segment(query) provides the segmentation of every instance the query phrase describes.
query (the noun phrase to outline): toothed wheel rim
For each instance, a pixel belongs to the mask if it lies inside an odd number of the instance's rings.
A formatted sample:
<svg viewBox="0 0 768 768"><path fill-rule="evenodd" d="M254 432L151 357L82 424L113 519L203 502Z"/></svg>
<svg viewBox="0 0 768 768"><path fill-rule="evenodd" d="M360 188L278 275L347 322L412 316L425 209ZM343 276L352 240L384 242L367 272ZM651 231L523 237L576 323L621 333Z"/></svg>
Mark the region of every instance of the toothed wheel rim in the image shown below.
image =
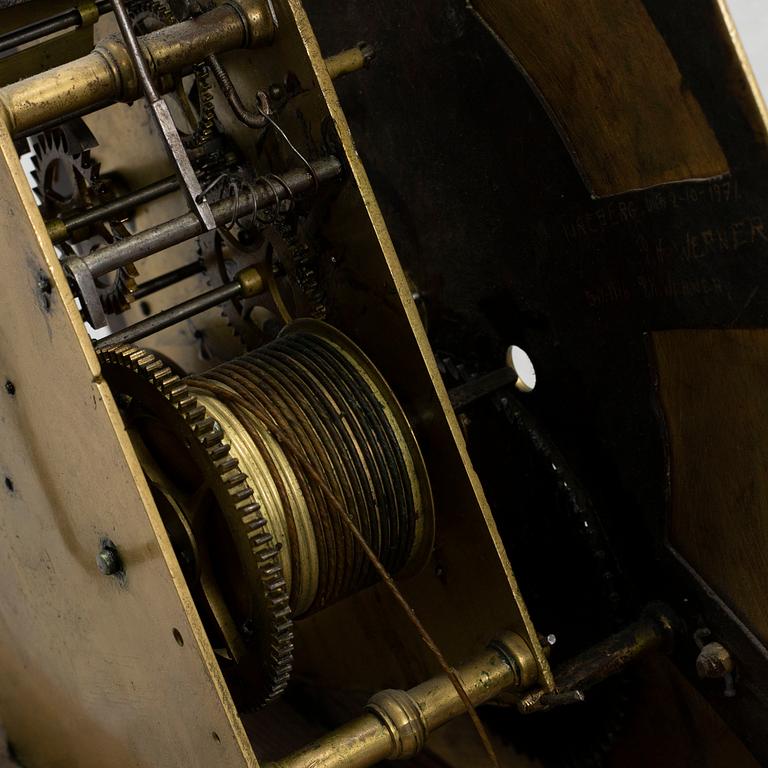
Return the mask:
<svg viewBox="0 0 768 768"><path fill-rule="evenodd" d="M66 134L60 129L53 129L37 136L33 141L33 167L31 175L36 184L41 200L41 213L48 218L83 208L88 202L86 191L99 176L99 164L92 159L89 150L70 146ZM57 183L63 181L59 176L62 169L69 172L64 174L72 189L61 192L56 190Z"/></svg>
<svg viewBox="0 0 768 768"><path fill-rule="evenodd" d="M255 249L244 247L240 250L227 242L217 230L198 237L198 254L205 271L206 284L211 288L216 288L232 280L239 271L257 262L270 261L277 256L288 272L287 288L293 302L297 304L294 315L321 320L327 315L324 294L319 283L317 258L308 246L289 242L271 225L260 232L264 239L263 245ZM247 350L253 349L266 340L262 330L250 319L250 311L257 305L254 301L242 302L231 300L222 306L222 315ZM279 309L273 308L275 315L279 317Z"/></svg>
<svg viewBox="0 0 768 768"><path fill-rule="evenodd" d="M222 236L216 231L198 236L198 256L205 269L204 277L209 288L214 288L223 285L229 278L225 264ZM221 314L224 319L242 345L244 350L252 349L264 340L259 330L248 318L244 316L242 304L228 301L221 308ZM230 270L234 275L238 270L253 264L256 260L260 260L260 254L249 254L247 258L233 258L234 267Z"/></svg>
<svg viewBox="0 0 768 768"><path fill-rule="evenodd" d="M31 141L33 150L31 175L41 202L41 213L48 220L81 211L99 203L109 182L100 176L100 164L91 157L90 150L70 143L70 139L65 131L57 127L38 135ZM128 310L134 301L138 272L134 264L129 263L97 282L97 288L106 314L116 314ZM82 256L99 245L113 241L115 237L123 238L131 234L122 223L114 222L111 234L105 224L96 225L94 236L82 243L68 245L62 249ZM62 171L72 189L62 194L55 189Z"/></svg>
<svg viewBox="0 0 768 768"><path fill-rule="evenodd" d="M231 613L239 628L244 650L237 662L238 675L248 683L249 705L257 706L271 703L283 692L290 678L293 652L293 628L286 584L272 537L265 529L266 522L247 477L240 471L237 459L233 457L220 429L181 378L153 354L137 348L123 345L99 352L103 375L117 398L131 398L131 411L140 410L145 424L161 425L167 431L166 436L175 439L186 448L186 455L199 473L202 492L212 494L229 531L248 583L260 585L260 590L252 590L250 606L243 612L240 606Z"/></svg>

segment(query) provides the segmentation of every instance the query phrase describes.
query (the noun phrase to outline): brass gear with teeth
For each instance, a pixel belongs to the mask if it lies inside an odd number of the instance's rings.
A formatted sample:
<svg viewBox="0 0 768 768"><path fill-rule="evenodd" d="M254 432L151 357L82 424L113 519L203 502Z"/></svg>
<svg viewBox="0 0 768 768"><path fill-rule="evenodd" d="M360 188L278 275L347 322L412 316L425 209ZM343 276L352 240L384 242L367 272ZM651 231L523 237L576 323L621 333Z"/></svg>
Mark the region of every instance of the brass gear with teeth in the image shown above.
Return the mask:
<svg viewBox="0 0 768 768"><path fill-rule="evenodd" d="M72 123L43 132L31 139L32 159L32 175L41 201L41 213L46 219L80 210L92 203L93 187L99 177L100 165L91 156L91 150L97 143L84 124Z"/></svg>
<svg viewBox="0 0 768 768"><path fill-rule="evenodd" d="M176 21L175 17L167 3L156 0L137 0L125 4L136 33L141 35L172 24Z"/></svg>
<svg viewBox="0 0 768 768"><path fill-rule="evenodd" d="M41 201L41 213L47 219L66 216L100 204L114 197L117 191L113 180L100 174L100 165L91 155L91 151L98 143L82 121L77 120L37 135L31 141L33 168L31 174ZM127 310L133 302L138 272L134 264L130 263L96 282L104 310L108 314L116 314ZM73 233L72 242L65 244L62 249L81 256L102 244L126 237L130 234L123 221L97 224L83 232Z"/></svg>
<svg viewBox="0 0 768 768"><path fill-rule="evenodd" d="M261 259L261 254L257 252L241 252L232 248L218 230L200 235L197 240L198 257L204 268L203 276L209 288L219 287L230 280L230 276L236 274L238 270L252 265ZM245 351L256 347L265 341L258 329L248 318L242 302L228 301L221 308L222 316Z"/></svg>
<svg viewBox="0 0 768 768"><path fill-rule="evenodd" d="M275 226L266 226L259 234L257 243L252 246L239 246L234 235L225 236L219 230L198 236L198 256L204 268L208 286L214 288L231 281L239 271L256 263L265 264L269 275L267 305L278 322L289 323L295 317L307 317L318 320L325 319L327 312L324 293L319 283L316 253L297 238L287 239ZM264 299L257 298L244 302L233 299L222 306L222 314L245 348L250 350L269 340L251 318L253 308L263 303ZM276 275L270 267L277 263L284 274Z"/></svg>
<svg viewBox="0 0 768 768"><path fill-rule="evenodd" d="M159 507L168 506L158 488L173 496L171 503L182 510L186 520L184 524L197 538L197 583L189 584L201 614L225 646L218 650L223 672L246 684L248 706L263 706L275 700L288 684L292 668L293 650L293 626L288 591L277 549L247 476L242 472L223 431L179 374L154 354L125 344L98 352L104 377L122 408L127 427L134 440L138 437L137 451Z"/></svg>

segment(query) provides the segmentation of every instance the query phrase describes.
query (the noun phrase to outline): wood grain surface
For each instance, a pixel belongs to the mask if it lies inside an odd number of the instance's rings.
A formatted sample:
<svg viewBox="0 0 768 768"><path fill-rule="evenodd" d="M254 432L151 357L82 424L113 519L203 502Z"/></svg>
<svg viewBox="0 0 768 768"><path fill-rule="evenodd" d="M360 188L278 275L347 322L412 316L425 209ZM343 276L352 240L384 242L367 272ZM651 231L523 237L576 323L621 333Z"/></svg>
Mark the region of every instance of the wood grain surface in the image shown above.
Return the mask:
<svg viewBox="0 0 768 768"><path fill-rule="evenodd" d="M559 0L474 0L474 7L507 46L549 110L586 182L596 196L605 196L676 181L717 176L728 172L728 162L695 96L688 90L673 56L640 0L581 0L573 5Z"/></svg>
<svg viewBox="0 0 768 768"><path fill-rule="evenodd" d="M669 443L671 493L667 533L670 543L677 549L763 643L768 642L768 490L768 359L768 330L680 330L653 334L661 402L664 410Z"/></svg>

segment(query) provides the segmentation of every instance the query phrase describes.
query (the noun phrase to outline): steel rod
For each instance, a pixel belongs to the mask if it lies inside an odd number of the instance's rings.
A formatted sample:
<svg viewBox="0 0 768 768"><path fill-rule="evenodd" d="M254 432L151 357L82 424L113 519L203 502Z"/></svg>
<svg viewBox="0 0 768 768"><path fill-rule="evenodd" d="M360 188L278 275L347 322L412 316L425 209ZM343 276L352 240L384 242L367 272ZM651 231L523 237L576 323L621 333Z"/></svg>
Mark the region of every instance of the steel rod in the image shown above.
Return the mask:
<svg viewBox="0 0 768 768"><path fill-rule="evenodd" d="M0 36L0 54L8 52L28 43L35 41L70 28L83 26L86 21L78 7L22 27ZM94 4L98 17L111 9L109 0L101 0Z"/></svg>
<svg viewBox="0 0 768 768"><path fill-rule="evenodd" d="M584 690L624 669L628 664L654 650L664 647L671 648L675 634L679 627L679 620L668 606L661 604L653 604L645 609L641 618L636 622L612 635L558 668L555 675L559 692L580 689Z"/></svg>
<svg viewBox="0 0 768 768"><path fill-rule="evenodd" d="M104 338L98 341L95 345L97 349L103 349L120 344L131 344L214 307L239 296L243 290L241 283L236 281L212 290L153 316Z"/></svg>
<svg viewBox="0 0 768 768"><path fill-rule="evenodd" d="M64 219L52 220L46 223L53 241L57 243L66 239L72 232L92 224L111 220L129 213L139 206L155 200L179 189L179 179L175 176L171 176L148 185L140 189L111 201Z"/></svg>
<svg viewBox="0 0 768 768"><path fill-rule="evenodd" d="M263 209L313 188L316 181L323 182L339 176L342 170L340 162L334 157L329 157L311 163L314 174L305 169L295 169L281 175L254 181L249 190L242 190L240 194L215 203L211 207L217 226L224 225L231 221L254 213L254 208ZM83 257L82 261L95 279L123 266L139 260L200 235L204 232L203 226L195 214L189 213L97 250Z"/></svg>
<svg viewBox="0 0 768 768"><path fill-rule="evenodd" d="M159 100L160 96L155 86L143 51L133 30L133 26L122 0L110 0L120 31L147 100L151 103Z"/></svg>
<svg viewBox="0 0 768 768"><path fill-rule="evenodd" d="M518 711L527 714L584 700L584 691L603 680L619 673L634 661L656 650L671 652L675 637L680 631L680 621L667 605L657 603L646 606L640 619L600 642L555 670L556 691L548 691L541 689L533 691L517 701Z"/></svg>
<svg viewBox="0 0 768 768"><path fill-rule="evenodd" d="M476 402L492 394L505 387L514 386L518 376L512 368L505 367L478 378L472 380L453 388L449 392L451 404L457 412L461 411Z"/></svg>
<svg viewBox="0 0 768 768"><path fill-rule="evenodd" d="M215 229L216 225L210 206L202 191L201 186L166 102L161 97L155 85L149 67L134 31L133 26L122 0L110 0L119 28L137 74L146 100L163 138L167 152L173 163L190 207L207 231Z"/></svg>
<svg viewBox="0 0 768 768"><path fill-rule="evenodd" d="M149 280L137 287L133 293L133 297L137 300L139 300L160 291L185 279L196 274L199 274L205 270L205 265L200 261L195 261L183 267L171 271L157 277Z"/></svg>

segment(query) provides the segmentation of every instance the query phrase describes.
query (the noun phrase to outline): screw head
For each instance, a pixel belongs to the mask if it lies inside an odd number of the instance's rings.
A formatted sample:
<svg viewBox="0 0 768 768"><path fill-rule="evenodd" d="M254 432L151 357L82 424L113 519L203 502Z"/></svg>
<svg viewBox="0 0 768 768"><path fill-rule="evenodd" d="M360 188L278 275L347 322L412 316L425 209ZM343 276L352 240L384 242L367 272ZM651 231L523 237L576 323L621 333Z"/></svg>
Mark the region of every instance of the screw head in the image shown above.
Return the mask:
<svg viewBox="0 0 768 768"><path fill-rule="evenodd" d="M702 648L696 661L696 668L698 676L703 679L722 678L732 672L734 668L734 661L729 651L721 644L717 642L713 642L707 644Z"/></svg>
<svg viewBox="0 0 768 768"><path fill-rule="evenodd" d="M102 545L97 557L97 566L101 574L107 576L111 576L119 573L122 569L122 564L117 549L110 541Z"/></svg>
<svg viewBox="0 0 768 768"><path fill-rule="evenodd" d="M375 58L376 54L375 49L369 43L362 41L357 44L357 46L363 56L365 62L365 66L368 67L372 63Z"/></svg>
<svg viewBox="0 0 768 768"><path fill-rule="evenodd" d="M281 101L285 98L286 94L285 89L282 85L278 84L273 84L269 86L268 93L270 100L277 102Z"/></svg>

